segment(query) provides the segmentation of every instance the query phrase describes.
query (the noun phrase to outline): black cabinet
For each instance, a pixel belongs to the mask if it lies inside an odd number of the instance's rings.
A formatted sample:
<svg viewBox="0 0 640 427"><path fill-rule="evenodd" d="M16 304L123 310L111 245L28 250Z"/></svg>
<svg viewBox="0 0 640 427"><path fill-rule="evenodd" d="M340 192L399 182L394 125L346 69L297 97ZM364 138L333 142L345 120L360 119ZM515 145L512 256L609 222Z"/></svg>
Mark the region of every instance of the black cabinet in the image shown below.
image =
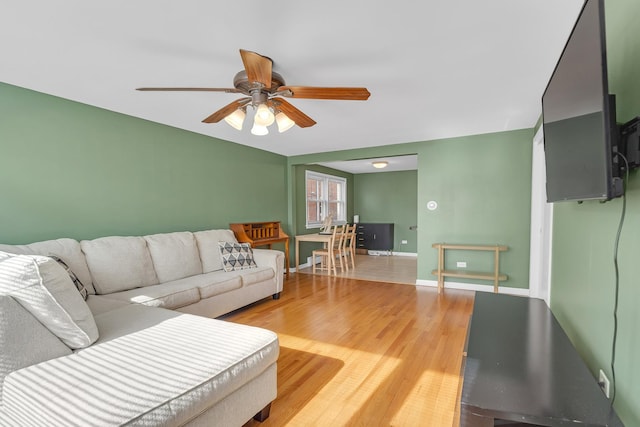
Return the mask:
<svg viewBox="0 0 640 427"><path fill-rule="evenodd" d="M394 243L394 223L359 223L356 228L357 238L356 247L361 249L374 250L392 251Z"/></svg>

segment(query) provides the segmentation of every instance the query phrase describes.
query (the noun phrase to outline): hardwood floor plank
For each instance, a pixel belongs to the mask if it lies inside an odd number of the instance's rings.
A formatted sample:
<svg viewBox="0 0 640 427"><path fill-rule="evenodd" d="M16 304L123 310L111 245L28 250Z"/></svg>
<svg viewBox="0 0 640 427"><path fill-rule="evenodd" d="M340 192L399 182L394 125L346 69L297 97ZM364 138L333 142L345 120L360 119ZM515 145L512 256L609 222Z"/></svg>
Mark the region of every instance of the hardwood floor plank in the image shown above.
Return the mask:
<svg viewBox="0 0 640 427"><path fill-rule="evenodd" d="M381 282L296 273L286 280L280 300L265 300L225 316L224 320L267 328L278 333L281 349L278 365L278 396L272 405L270 417L264 422L250 421L245 427L296 426L451 426L455 418L455 406L459 390L462 353L473 302L473 292L447 289L439 296L436 289Z"/></svg>

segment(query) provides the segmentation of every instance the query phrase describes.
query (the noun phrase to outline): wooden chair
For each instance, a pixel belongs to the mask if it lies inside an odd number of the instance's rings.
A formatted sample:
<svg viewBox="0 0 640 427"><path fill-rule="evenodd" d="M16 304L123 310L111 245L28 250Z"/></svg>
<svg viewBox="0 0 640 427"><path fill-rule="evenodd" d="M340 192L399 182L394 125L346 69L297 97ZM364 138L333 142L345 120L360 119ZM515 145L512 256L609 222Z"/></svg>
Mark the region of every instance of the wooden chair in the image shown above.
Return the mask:
<svg viewBox="0 0 640 427"><path fill-rule="evenodd" d="M335 262L335 258L339 259L340 264L341 272L348 270L348 266L345 267L346 260L342 257L343 251L344 243L347 237L346 232L348 225L342 226L337 226L340 227L336 233L334 244L334 264Z"/></svg>
<svg viewBox="0 0 640 427"><path fill-rule="evenodd" d="M349 263L348 259L350 258L351 262L351 266L355 269L355 257L356 235L356 225L355 224L351 225L347 225L345 226L343 242L340 251L340 256L344 261L347 271L349 268Z"/></svg>
<svg viewBox="0 0 640 427"><path fill-rule="evenodd" d="M337 275L336 263L335 259L336 255L339 255L339 245L341 245L344 235L343 230L343 226L335 226L333 229L331 242L321 249L312 250L312 273L316 274L316 269L323 270L327 270L331 274ZM316 267L315 259L319 256L321 257L320 267ZM341 264L341 269L344 269L341 258L340 260ZM325 257L326 259L326 267L325 264Z"/></svg>

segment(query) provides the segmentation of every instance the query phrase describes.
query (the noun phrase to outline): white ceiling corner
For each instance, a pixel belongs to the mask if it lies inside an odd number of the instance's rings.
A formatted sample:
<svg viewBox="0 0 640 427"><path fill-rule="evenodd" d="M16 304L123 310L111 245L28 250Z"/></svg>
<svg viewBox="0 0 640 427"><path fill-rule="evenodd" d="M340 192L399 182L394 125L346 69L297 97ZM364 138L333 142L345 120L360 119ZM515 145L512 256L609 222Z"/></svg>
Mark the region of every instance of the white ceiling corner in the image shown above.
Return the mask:
<svg viewBox="0 0 640 427"><path fill-rule="evenodd" d="M540 97L582 5L582 0L482 0L424 1L404 0L374 3L331 0L311 3L288 0L275 3L253 0L240 2L120 0L106 2L22 0L3 5L0 39L3 43L0 81L287 156L419 141L532 127L540 115ZM310 129L295 127L283 135L274 130L266 137L251 136L248 123L240 133L224 123L204 124L200 120L237 98L238 94L178 92L138 92L133 89L142 86L191 86L232 87L233 76L242 69L239 48L255 51L274 59L274 70L282 74L288 84L314 86L365 86L372 94L368 101L330 101L293 99L289 101L319 123Z"/></svg>

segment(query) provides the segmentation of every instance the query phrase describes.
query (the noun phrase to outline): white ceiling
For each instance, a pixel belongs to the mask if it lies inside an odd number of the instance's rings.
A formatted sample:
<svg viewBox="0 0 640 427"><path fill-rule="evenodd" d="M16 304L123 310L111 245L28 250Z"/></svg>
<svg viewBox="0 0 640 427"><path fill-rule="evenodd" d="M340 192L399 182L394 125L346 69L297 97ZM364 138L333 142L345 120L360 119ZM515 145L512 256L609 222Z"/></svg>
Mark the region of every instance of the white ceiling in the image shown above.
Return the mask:
<svg viewBox="0 0 640 427"><path fill-rule="evenodd" d="M414 170L418 170L418 159L417 155L407 155L403 156L379 157L372 158L352 160L325 162L319 162L315 164L354 174L370 173L391 172ZM373 167L372 162L387 162L387 166L380 169Z"/></svg>
<svg viewBox="0 0 640 427"><path fill-rule="evenodd" d="M0 81L284 155L293 155L403 143L532 127L539 117L541 95L584 0L439 0L378 2L335 0L312 2L289 0L271 2L254 0L220 2L196 0L177 1L155 0L92 2L77 0L11 0L4 2L0 19ZM365 86L372 93L368 101L289 100L319 124L307 129L296 127L281 135L275 130L265 137L251 136L247 123L241 133L224 123L204 124L200 121L223 106L238 98L239 94L179 92L138 92L133 89L142 86L188 86L233 87L233 75L242 69L239 48L255 51L274 60L274 71L281 73L289 85L326 86Z"/></svg>

